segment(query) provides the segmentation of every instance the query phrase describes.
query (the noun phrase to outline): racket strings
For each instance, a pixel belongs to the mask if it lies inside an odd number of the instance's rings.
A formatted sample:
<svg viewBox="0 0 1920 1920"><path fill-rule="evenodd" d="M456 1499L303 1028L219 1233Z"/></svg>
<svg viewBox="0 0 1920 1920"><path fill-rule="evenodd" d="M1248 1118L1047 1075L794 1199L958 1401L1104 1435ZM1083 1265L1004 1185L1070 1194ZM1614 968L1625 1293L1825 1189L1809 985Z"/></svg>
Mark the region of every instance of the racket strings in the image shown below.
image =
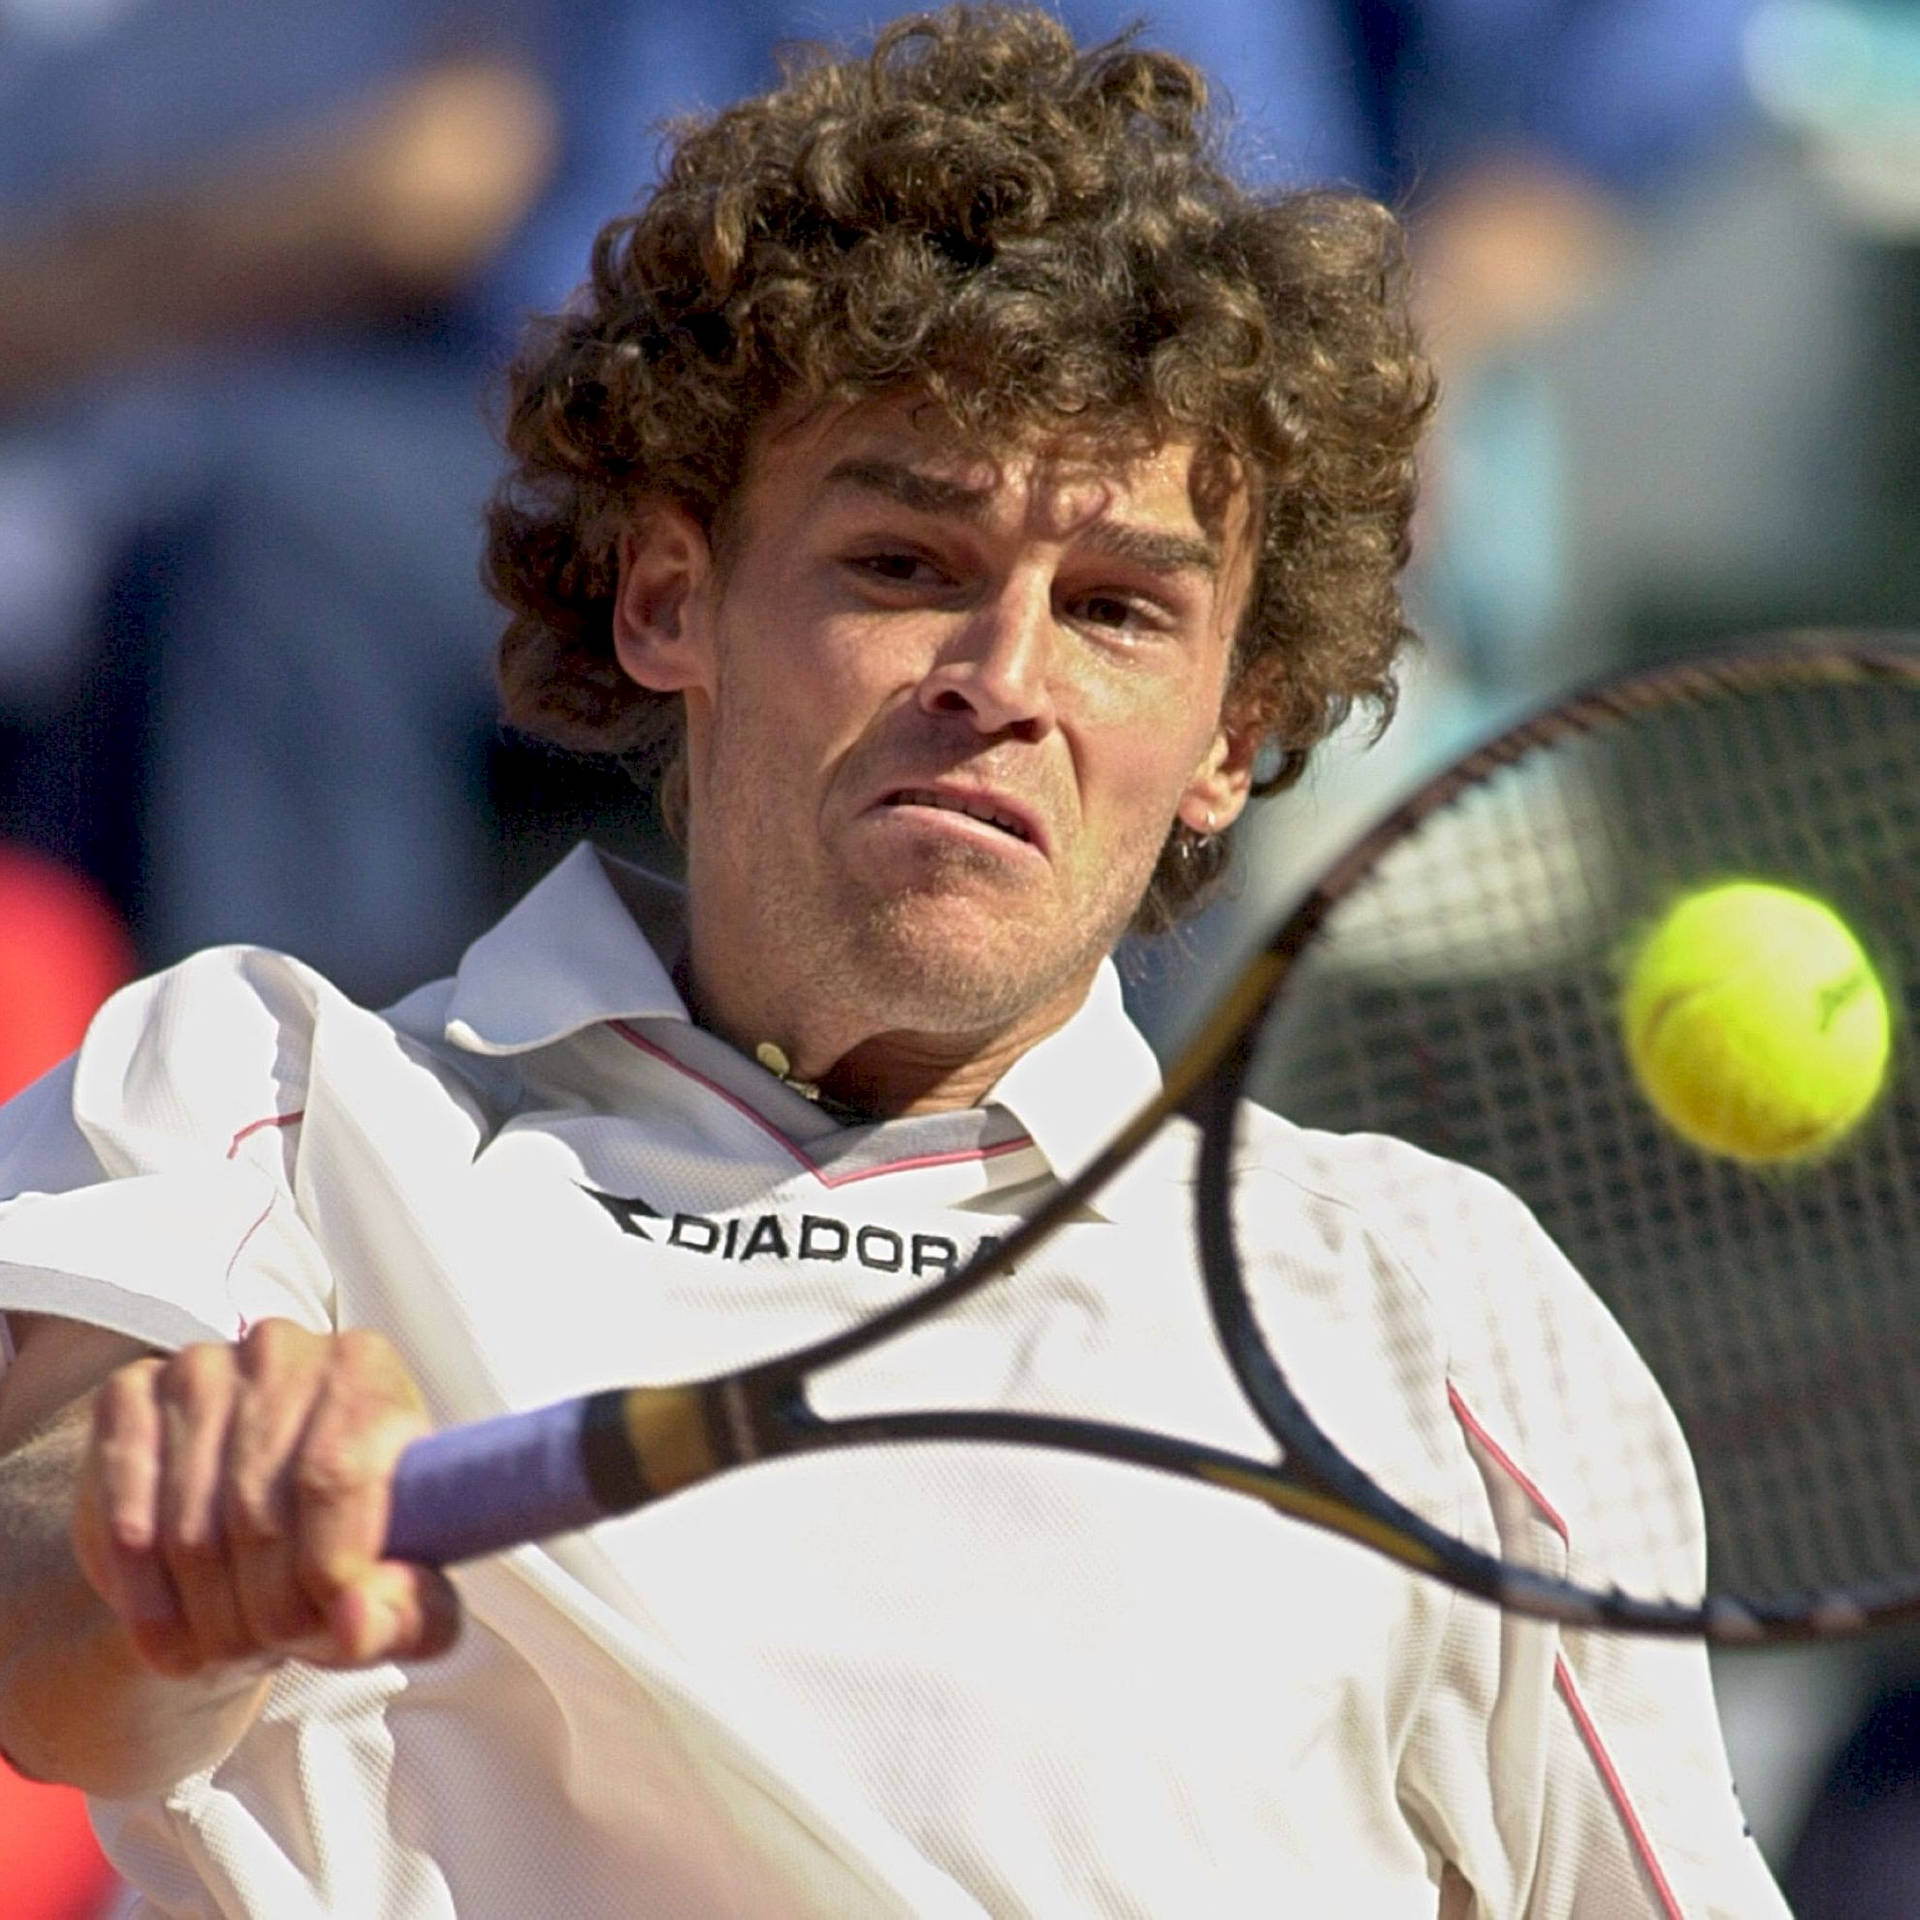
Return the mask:
<svg viewBox="0 0 1920 1920"><path fill-rule="evenodd" d="M1920 1162L1910 1040L1902 1040L1889 1097L1856 1135L1820 1164L1763 1172L1704 1156L1667 1132L1634 1083L1617 1030L1621 969L1634 941L1683 891L1735 876L1777 880L1825 897L1862 936L1911 1025L1920 966L1920 695L1911 683L1841 685L1783 674L1779 684L1717 692L1618 724L1553 734L1407 831L1331 909L1270 1017L1250 1085L1256 1097L1305 1125L1389 1133L1484 1169L1521 1194L1617 1316L1674 1405L1699 1465L1716 1590L1769 1594L1866 1582L1920 1568L1920 1291L1913 1268L1920 1214L1910 1170ZM1587 1560L1665 1566L1685 1547L1652 1519L1674 1513L1669 1462L1628 1382L1615 1421L1575 1439L1573 1505L1598 1520ZM1533 1363L1530 1343L1503 1341L1496 1326L1486 1341L1496 1369ZM1573 1405L1605 1405L1605 1385L1568 1379Z"/></svg>

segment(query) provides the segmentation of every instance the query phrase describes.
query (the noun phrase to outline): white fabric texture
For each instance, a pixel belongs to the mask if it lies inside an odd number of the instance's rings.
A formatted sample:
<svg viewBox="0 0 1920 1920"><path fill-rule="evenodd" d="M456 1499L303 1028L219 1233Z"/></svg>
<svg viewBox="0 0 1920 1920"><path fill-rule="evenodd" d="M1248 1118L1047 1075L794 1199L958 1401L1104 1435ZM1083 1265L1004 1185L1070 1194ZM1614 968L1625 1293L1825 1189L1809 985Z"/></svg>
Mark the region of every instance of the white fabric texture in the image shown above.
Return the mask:
<svg viewBox="0 0 1920 1920"><path fill-rule="evenodd" d="M1234 1496L1135 1469L1028 1449L943 1445L859 1449L755 1466L593 1530L462 1570L468 1630L445 1660L345 1676L286 1666L264 1716L224 1761L156 1801L95 1807L108 1848L156 1914L412 1920L566 1915L1433 1916L1443 1861L1465 1875L1482 1920L1784 1914L1735 1807L1701 1653L1523 1625ZM110 1325L162 1346L234 1336L261 1317L380 1328L405 1351L439 1420L466 1420L612 1385L692 1378L795 1347L928 1283L1083 1161L1157 1083L1109 969L1075 1020L1020 1061L984 1108L848 1130L689 1020L630 909L639 882L583 847L468 953L458 975L374 1016L289 959L245 948L207 953L109 1002L79 1056L0 1115L0 1306ZM1251 1141L1242 1213L1264 1325L1304 1398L1359 1463L1438 1520L1576 1572L1620 1564L1591 1491L1609 1423L1631 1426L1648 1578L1698 1580L1699 1515L1679 1434L1614 1325L1510 1195L1393 1141L1312 1135L1273 1120ZM815 1394L823 1412L966 1405L1068 1411L1270 1453L1211 1336L1189 1226L1192 1135L1171 1128L1014 1279L836 1371Z"/></svg>

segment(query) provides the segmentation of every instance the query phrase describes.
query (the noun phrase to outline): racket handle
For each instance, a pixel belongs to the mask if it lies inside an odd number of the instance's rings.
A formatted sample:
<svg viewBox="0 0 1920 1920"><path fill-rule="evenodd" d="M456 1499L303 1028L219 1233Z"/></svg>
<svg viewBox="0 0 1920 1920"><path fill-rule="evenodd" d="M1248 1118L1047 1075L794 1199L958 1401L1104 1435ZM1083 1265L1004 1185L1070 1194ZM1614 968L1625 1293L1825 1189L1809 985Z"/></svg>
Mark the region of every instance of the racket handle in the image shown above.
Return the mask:
<svg viewBox="0 0 1920 1920"><path fill-rule="evenodd" d="M638 1502L607 1481L608 1412L617 1420L619 1394L600 1394L441 1431L412 1444L402 1455L393 1477L386 1557L434 1566L450 1565L579 1528Z"/></svg>

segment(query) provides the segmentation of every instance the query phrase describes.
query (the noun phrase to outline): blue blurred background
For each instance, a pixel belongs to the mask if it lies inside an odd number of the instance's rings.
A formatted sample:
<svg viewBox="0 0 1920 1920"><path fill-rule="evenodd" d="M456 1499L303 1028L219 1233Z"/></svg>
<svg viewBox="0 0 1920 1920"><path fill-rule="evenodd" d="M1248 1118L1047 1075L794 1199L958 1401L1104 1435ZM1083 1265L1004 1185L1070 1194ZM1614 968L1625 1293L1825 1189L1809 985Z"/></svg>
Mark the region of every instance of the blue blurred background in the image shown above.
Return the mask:
<svg viewBox="0 0 1920 1920"><path fill-rule="evenodd" d="M501 734L488 681L496 621L477 583L478 513L496 473L498 370L527 315L566 300L597 228L655 177L663 119L763 85L779 41L860 38L879 16L870 5L637 0L0 0L0 1075L16 1083L60 1055L113 978L236 938L288 948L374 1002L449 966L467 940L580 832L666 860L652 816L622 780ZM1243 166L1269 183L1348 183L1387 198L1408 219L1446 399L1432 449L1410 593L1428 644L1410 668L1403 716L1378 748L1350 736L1251 829L1235 887L1197 927L1131 962L1130 992L1157 1042L1174 1042L1225 960L1373 810L1480 733L1578 679L1788 625L1920 625L1920 5L1914 0L1190 0L1148 11L1147 37L1201 60L1237 105ZM1920 1818L1903 1647L1723 1666L1723 1709L1749 1815L1805 1915L1920 1912ZM53 1800L0 1795L0 1912L26 1920L99 1912L114 1896L76 1840L52 1846ZM1142 9L1078 3L1060 9L1082 33L1107 33Z"/></svg>

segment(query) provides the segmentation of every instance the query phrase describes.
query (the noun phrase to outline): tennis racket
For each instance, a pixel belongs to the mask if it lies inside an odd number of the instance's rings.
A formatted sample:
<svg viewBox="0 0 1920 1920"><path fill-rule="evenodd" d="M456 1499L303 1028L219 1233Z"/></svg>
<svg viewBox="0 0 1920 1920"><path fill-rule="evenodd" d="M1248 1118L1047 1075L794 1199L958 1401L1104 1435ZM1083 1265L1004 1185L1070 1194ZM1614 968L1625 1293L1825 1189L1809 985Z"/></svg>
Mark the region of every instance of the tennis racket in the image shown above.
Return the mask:
<svg viewBox="0 0 1920 1920"><path fill-rule="evenodd" d="M614 1391L441 1433L411 1447L396 1473L389 1553L443 1565L593 1523L768 1456L863 1444L965 1441L1058 1448L1201 1481L1343 1536L1509 1610L1572 1624L1736 1642L1840 1635L1920 1615L1920 1103L1903 1026L1888 1086L1868 1120L1815 1163L1761 1171L1700 1152L1667 1130L1633 1081L1618 1029L1621 954L1678 893L1731 876L1775 880L1827 899L1866 942L1905 1022L1902 983L1920 982L1920 654L1898 641L1816 633L1740 654L1647 672L1581 693L1516 726L1427 783L1340 859L1248 961L1155 1100L1038 1211L962 1270L827 1340L737 1373L683 1385ZM1490 1172L1525 1199L1616 1315L1675 1407L1699 1469L1711 1547L1705 1594L1582 1584L1449 1533L1355 1465L1304 1405L1260 1326L1236 1221L1236 1142L1251 1099L1307 1125L1392 1133ZM825 1418L808 1402L810 1380L991 1285L1018 1285L1019 1264L1179 1113L1199 1123L1195 1224L1212 1324L1241 1391L1277 1445L1266 1460L1099 1421L982 1408ZM1632 1449L1631 1422L1601 1450Z"/></svg>

